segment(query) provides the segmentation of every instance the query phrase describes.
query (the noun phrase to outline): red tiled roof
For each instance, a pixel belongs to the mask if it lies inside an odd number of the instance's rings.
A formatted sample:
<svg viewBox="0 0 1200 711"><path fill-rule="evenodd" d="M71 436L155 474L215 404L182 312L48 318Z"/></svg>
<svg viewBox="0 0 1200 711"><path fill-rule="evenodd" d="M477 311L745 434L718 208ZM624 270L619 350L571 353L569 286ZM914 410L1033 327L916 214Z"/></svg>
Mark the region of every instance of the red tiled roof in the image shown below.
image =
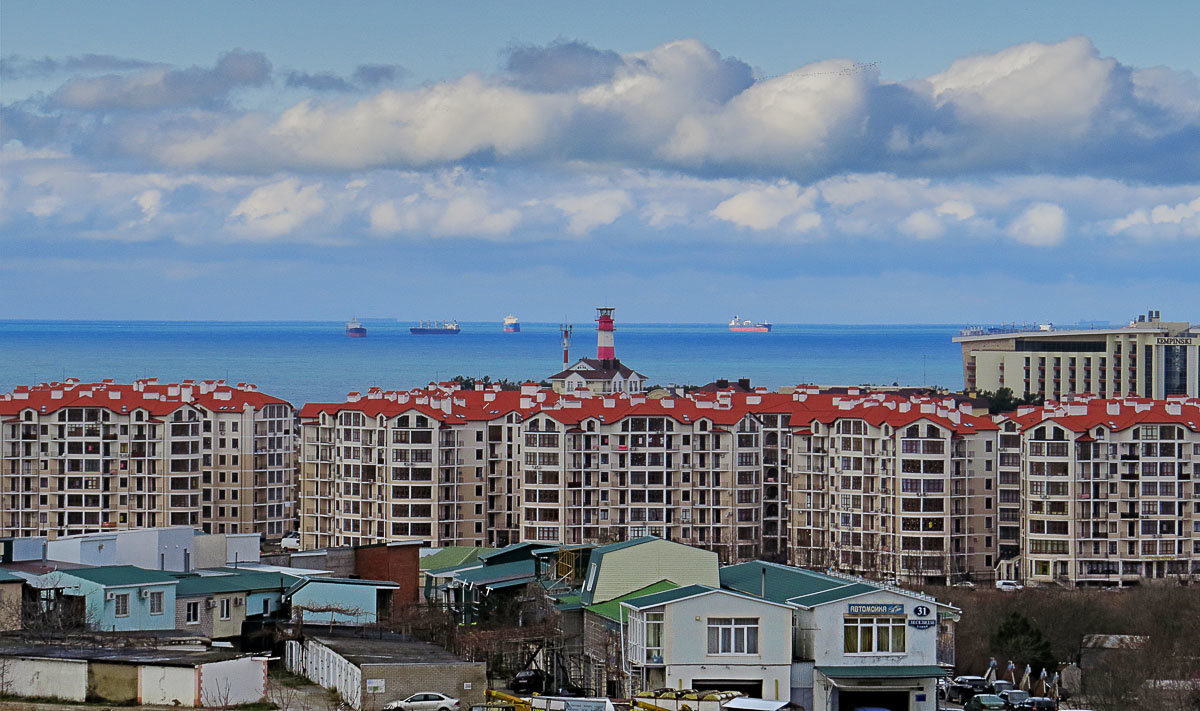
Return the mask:
<svg viewBox="0 0 1200 711"><path fill-rule="evenodd" d="M1142 398L1116 398L1104 399L1081 396L1064 402L1049 402L1042 406L1021 408L1015 413L998 416L998 422L1011 421L1022 430L1037 426L1050 421L1072 432L1083 433L1095 427L1102 427L1110 431L1121 431L1140 424L1173 424L1185 426L1194 431L1200 431L1200 399L1174 398L1166 400L1153 400Z"/></svg>
<svg viewBox="0 0 1200 711"><path fill-rule="evenodd" d="M19 386L9 393L0 394L0 417L11 417L26 409L32 408L40 413L51 413L67 407L103 408L115 412L132 412L140 408L156 418L166 415L188 404L214 412L242 411L247 405L256 411L269 404L289 404L283 400L258 391L255 386L243 383L231 387L222 380L186 381L182 384L158 383L156 379L140 379L131 384L119 384L108 378L98 383L82 383L73 378L62 382L41 383L33 386Z"/></svg>

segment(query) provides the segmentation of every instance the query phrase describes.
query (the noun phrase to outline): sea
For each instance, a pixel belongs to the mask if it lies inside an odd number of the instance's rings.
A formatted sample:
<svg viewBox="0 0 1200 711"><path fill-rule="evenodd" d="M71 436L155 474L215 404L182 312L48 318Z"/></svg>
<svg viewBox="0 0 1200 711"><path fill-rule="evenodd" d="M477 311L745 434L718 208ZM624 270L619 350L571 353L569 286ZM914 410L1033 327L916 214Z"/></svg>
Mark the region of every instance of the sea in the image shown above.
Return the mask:
<svg viewBox="0 0 1200 711"><path fill-rule="evenodd" d="M254 383L263 391L295 403L343 401L347 393L378 386L388 389L408 389L457 376L539 382L562 369L562 349L558 323L522 323L520 333L504 333L500 322L461 322L459 335L411 335L408 328L416 324L389 319L360 319L369 331L365 338L346 338L344 322L0 321L0 393L18 386L75 377L86 383L108 377L124 383L140 377L156 377L162 382L209 379ZM642 324L618 322L615 336L617 356L657 385L703 384L718 379L750 378L752 385L774 388L795 384L941 386L956 389L963 387L960 348L951 341L962 325L872 325L778 324L768 333L731 333L726 324ZM575 324L570 351L571 359L595 355L595 325L587 322Z"/></svg>

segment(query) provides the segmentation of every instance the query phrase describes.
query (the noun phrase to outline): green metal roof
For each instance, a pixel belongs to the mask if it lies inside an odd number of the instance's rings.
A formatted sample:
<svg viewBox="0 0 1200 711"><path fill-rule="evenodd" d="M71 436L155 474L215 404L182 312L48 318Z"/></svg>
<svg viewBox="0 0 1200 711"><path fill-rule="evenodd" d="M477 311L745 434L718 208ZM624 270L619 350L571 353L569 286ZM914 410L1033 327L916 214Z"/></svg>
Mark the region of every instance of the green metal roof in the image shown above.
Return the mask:
<svg viewBox="0 0 1200 711"><path fill-rule="evenodd" d="M717 590L718 589L702 585L689 585L681 587L677 587L651 594L626 599L623 601L636 609L643 609Z"/></svg>
<svg viewBox="0 0 1200 711"><path fill-rule="evenodd" d="M502 558L519 553L528 553L531 557L533 550L545 546L545 543L522 542L518 542L479 556L479 560L486 561L492 559L497 559Z"/></svg>
<svg viewBox="0 0 1200 711"><path fill-rule="evenodd" d="M297 582L296 577L276 572L249 572L224 575L188 575L179 577L179 584L176 590L176 596L181 597L253 591L258 590L283 590Z"/></svg>
<svg viewBox="0 0 1200 711"><path fill-rule="evenodd" d="M881 588L865 583L850 583L840 587L791 598L790 602L797 605L809 607L836 601L880 590Z"/></svg>
<svg viewBox="0 0 1200 711"><path fill-rule="evenodd" d="M818 666L814 668L829 678L838 679L892 678L917 678L940 677L948 676L947 670L935 665L911 665L889 666L874 664L867 666Z"/></svg>
<svg viewBox="0 0 1200 711"><path fill-rule="evenodd" d="M537 562L532 559L483 566L478 568L464 570L455 574L455 579L465 584L471 585L486 586L490 584L518 579L536 577L538 570Z"/></svg>
<svg viewBox="0 0 1200 711"><path fill-rule="evenodd" d="M793 599L846 587L852 583L842 579L803 569L760 561L750 561L744 563L726 566L720 569L719 574L722 587L780 603L786 603Z"/></svg>
<svg viewBox="0 0 1200 711"><path fill-rule="evenodd" d="M423 571L436 570L455 567L478 560L481 556L495 551L498 549L468 546L445 546L435 553L419 558L419 569Z"/></svg>
<svg viewBox="0 0 1200 711"><path fill-rule="evenodd" d="M83 568L57 571L59 574L83 579L107 587L155 584L175 584L179 582L176 577L165 572L140 568L123 564L122 566L107 566L91 568Z"/></svg>
<svg viewBox="0 0 1200 711"><path fill-rule="evenodd" d="M5 571L0 571L0 583L8 583L15 582L24 583L25 579L21 577Z"/></svg>
<svg viewBox="0 0 1200 711"><path fill-rule="evenodd" d="M662 580L613 599L592 605L588 605L583 608L588 611L614 621L621 621L621 603L644 597L652 597L658 594L666 594L670 591L677 589L678 585L668 580ZM692 587L702 587L700 586L688 586Z"/></svg>

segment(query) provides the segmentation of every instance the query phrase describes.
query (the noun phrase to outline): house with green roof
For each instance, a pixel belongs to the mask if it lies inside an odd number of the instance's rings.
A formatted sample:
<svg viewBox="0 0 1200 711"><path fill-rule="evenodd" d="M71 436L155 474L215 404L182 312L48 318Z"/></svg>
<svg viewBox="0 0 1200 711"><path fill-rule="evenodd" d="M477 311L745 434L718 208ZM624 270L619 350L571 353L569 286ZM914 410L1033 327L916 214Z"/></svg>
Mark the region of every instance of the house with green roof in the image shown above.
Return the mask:
<svg viewBox="0 0 1200 711"><path fill-rule="evenodd" d="M126 565L57 570L41 578L52 576L58 579L57 586L63 588L67 594L84 598L86 619L89 626L102 631L128 632L175 629L175 590L179 582L177 578L165 572Z"/></svg>
<svg viewBox="0 0 1200 711"><path fill-rule="evenodd" d="M661 580L668 580L678 585L699 584L719 586L718 558L715 552L650 536L645 536L607 545L595 547L591 551L581 592L581 603L588 605L604 602L629 593Z"/></svg>
<svg viewBox="0 0 1200 711"><path fill-rule="evenodd" d="M936 709L936 681L945 674L937 653L945 635L951 640L958 610L920 593L848 576L830 575L773 563L751 561L721 568L718 586L692 584L625 599L620 603L625 612L624 634L634 692L657 687L738 690L757 697L786 701L810 709L851 709L865 707L927 711Z"/></svg>
<svg viewBox="0 0 1200 711"><path fill-rule="evenodd" d="M187 574L177 574L175 621L177 630L192 632L216 639L239 637L243 632L243 623L250 618L264 618L280 613L283 608L283 593L299 579L280 572L253 571L233 568L218 568Z"/></svg>

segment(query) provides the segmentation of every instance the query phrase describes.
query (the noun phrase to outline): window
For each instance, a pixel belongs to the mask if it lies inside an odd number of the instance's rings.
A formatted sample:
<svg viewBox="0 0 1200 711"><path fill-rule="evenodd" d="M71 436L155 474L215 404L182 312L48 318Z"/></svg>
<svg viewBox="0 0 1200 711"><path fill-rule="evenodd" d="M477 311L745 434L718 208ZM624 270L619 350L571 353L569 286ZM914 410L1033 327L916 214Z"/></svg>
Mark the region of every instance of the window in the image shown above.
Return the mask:
<svg viewBox="0 0 1200 711"><path fill-rule="evenodd" d="M186 624L199 624L199 612L200 606L199 602L189 602L186 604L185 615L185 620Z"/></svg>
<svg viewBox="0 0 1200 711"><path fill-rule="evenodd" d="M152 591L149 596L150 608L150 615L159 615L163 614L163 603L164 593L161 591Z"/></svg>
<svg viewBox="0 0 1200 711"><path fill-rule="evenodd" d="M645 617L645 642L646 660L650 662L661 661L663 644L664 612L646 612Z"/></svg>
<svg viewBox="0 0 1200 711"><path fill-rule="evenodd" d="M757 618L708 618L707 637L708 654L712 655L721 654L758 654L759 631Z"/></svg>
<svg viewBox="0 0 1200 711"><path fill-rule="evenodd" d="M223 598L220 602L220 619L225 620L229 620L231 617L231 602L230 598Z"/></svg>
<svg viewBox="0 0 1200 711"><path fill-rule="evenodd" d="M905 617L846 617L844 625L844 652L848 654L873 654L902 653L906 652L905 641Z"/></svg>
<svg viewBox="0 0 1200 711"><path fill-rule="evenodd" d="M114 598L115 608L115 617L128 617L130 613L129 610L129 593L123 593L121 594L116 594Z"/></svg>

